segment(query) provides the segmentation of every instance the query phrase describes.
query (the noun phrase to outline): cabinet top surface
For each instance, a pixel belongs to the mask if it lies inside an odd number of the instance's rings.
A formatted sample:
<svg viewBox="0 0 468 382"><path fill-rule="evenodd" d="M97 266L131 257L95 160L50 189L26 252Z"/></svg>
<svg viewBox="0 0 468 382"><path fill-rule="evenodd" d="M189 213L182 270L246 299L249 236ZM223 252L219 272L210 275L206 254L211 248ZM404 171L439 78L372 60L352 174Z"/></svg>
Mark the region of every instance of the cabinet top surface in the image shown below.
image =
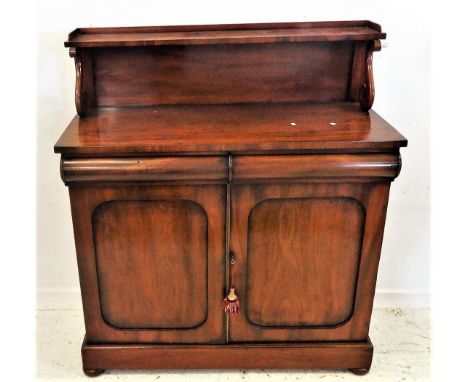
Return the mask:
<svg viewBox="0 0 468 382"><path fill-rule="evenodd" d="M381 26L365 19L358 21L339 21L317 22L244 24L177 26L98 28L79 28L70 33L65 43L65 47L78 47L82 48L101 47L171 45L240 44L286 42L331 41L366 40L384 39L387 35L381 32Z"/></svg>
<svg viewBox="0 0 468 382"><path fill-rule="evenodd" d="M206 153L279 152L293 150L379 150L396 149L407 144L406 139L374 111L362 112L356 103L339 103L316 104L308 103L271 103L220 105L187 105L121 108L104 108L94 110L86 119L75 116L55 146L55 152L67 155L133 155L155 153Z"/></svg>

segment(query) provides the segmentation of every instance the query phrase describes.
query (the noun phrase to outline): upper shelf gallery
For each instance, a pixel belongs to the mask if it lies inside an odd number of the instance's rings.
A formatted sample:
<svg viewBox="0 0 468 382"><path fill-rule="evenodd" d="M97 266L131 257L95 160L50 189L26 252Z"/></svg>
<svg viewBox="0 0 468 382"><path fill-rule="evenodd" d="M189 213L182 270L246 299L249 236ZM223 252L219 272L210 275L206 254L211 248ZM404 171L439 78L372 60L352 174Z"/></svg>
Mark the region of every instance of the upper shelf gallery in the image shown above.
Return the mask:
<svg viewBox="0 0 468 382"><path fill-rule="evenodd" d="M340 21L333 22L278 23L223 25L105 28L79 28L70 33L65 45L70 48L70 55L75 58L76 74L75 100L78 114L82 117L86 116L89 110L107 107L123 107L189 104L212 104L289 103L299 102L322 103L347 102L358 103L363 111L371 109L374 97L374 85L372 71L372 53L380 49L380 39L387 37L378 24L368 21Z"/></svg>

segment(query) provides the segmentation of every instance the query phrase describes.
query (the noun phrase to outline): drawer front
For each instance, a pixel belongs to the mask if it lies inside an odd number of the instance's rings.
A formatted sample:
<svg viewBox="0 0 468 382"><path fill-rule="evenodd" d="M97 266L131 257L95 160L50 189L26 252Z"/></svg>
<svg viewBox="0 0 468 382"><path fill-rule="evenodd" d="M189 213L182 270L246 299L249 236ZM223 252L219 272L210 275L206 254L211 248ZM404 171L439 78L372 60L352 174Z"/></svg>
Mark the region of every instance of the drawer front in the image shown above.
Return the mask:
<svg viewBox="0 0 468 382"><path fill-rule="evenodd" d="M89 182L210 182L226 182L228 177L228 161L226 157L192 156L194 157L171 157L139 158L76 158L72 159L64 158L61 163L61 172L62 178L66 184Z"/></svg>
<svg viewBox="0 0 468 382"><path fill-rule="evenodd" d="M232 182L271 181L285 179L299 179L334 178L344 177L349 178L395 178L398 174L400 167L400 157L396 154L319 154L311 155L237 156L233 157L232 166Z"/></svg>

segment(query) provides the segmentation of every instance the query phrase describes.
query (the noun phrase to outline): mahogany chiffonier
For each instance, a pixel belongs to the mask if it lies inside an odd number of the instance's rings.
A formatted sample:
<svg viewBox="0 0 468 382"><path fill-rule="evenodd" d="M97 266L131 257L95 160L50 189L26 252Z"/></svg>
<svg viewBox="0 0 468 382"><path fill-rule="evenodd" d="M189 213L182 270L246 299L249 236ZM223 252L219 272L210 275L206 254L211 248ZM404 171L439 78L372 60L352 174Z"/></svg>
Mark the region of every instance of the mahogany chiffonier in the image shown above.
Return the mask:
<svg viewBox="0 0 468 382"><path fill-rule="evenodd" d="M76 115L54 147L61 156L61 177L69 189L86 331L82 348L83 368L87 375L98 375L107 369L194 368L343 368L362 375L370 369L374 348L368 336L390 185L401 169L400 150L408 141L371 109L374 97L372 56L385 36L378 24L368 21L75 29L65 43L76 64Z"/></svg>

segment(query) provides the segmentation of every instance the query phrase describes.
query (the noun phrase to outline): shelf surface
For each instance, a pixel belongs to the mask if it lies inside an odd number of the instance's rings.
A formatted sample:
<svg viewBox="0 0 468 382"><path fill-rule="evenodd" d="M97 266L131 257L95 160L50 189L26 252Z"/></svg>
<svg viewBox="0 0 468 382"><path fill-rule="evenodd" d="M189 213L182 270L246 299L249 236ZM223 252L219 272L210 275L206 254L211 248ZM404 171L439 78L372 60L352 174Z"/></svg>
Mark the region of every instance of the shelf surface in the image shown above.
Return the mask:
<svg viewBox="0 0 468 382"><path fill-rule="evenodd" d="M105 108L93 110L88 117L82 118L75 116L55 146L55 152L71 155L90 154L115 155L131 155L149 153L193 153L280 152L292 150L370 150L395 149L406 145L406 139L375 112L362 112L357 104L349 103L315 104L305 103L253 104L215 105L186 105L131 108Z"/></svg>
<svg viewBox="0 0 468 382"><path fill-rule="evenodd" d="M364 20L362 21L315 22L298 23L240 24L194 26L140 27L102 28L80 28L70 33L69 38L65 43L65 47L106 47L129 46L174 45L238 44L285 42L332 41L367 40L384 39L386 34L382 33L379 24Z"/></svg>

